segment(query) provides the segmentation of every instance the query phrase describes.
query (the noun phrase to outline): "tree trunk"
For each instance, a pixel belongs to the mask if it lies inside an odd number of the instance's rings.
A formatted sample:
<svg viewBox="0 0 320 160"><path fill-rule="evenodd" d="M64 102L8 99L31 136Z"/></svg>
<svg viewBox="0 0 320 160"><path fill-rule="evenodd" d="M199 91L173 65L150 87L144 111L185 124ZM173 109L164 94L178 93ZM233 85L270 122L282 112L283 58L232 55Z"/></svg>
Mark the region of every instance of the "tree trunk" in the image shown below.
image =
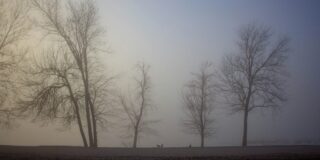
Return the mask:
<svg viewBox="0 0 320 160"><path fill-rule="evenodd" d="M74 96L73 93L71 86L67 78L66 80L68 89L72 102L74 103L76 115L77 116L77 120L79 129L84 145L84 147L88 147L88 145L85 133L84 132L82 123L80 114L79 107L77 101L76 101Z"/></svg>
<svg viewBox="0 0 320 160"><path fill-rule="evenodd" d="M90 98L88 94L88 89L87 80L84 74L82 69L81 73L83 81L85 88L84 86L85 92L85 102L86 116L88 129L89 143L91 148L93 145L93 140L92 129L91 122L92 124L91 117L91 113L90 113L91 111L89 103L89 98Z"/></svg>
<svg viewBox="0 0 320 160"><path fill-rule="evenodd" d="M91 148L93 145L93 137L92 132L91 119L90 110L87 99L88 98L86 94L85 102L86 100L86 114L88 129L89 143Z"/></svg>
<svg viewBox="0 0 320 160"><path fill-rule="evenodd" d="M134 135L133 144L133 148L136 148L137 146L137 142L138 132L137 128L135 128Z"/></svg>
<svg viewBox="0 0 320 160"><path fill-rule="evenodd" d="M84 85L85 99L85 107L87 123L88 129L87 127L88 132L89 142L90 147L92 147L94 146L93 141L92 129L91 112L89 101L90 97L89 96L89 89L88 80L87 63L86 54L84 57L84 63L80 62L78 62L79 70L80 71L82 80Z"/></svg>
<svg viewBox="0 0 320 160"><path fill-rule="evenodd" d="M139 133L138 129L139 129L141 118L143 114L143 112L145 105L145 94L144 89L142 89L142 93L141 94L142 100L140 108L139 115L136 125L134 129L135 129L134 132L133 148L136 148L137 146L138 133Z"/></svg>
<svg viewBox="0 0 320 160"><path fill-rule="evenodd" d="M82 123L80 117L79 108L77 108L76 111L77 116L77 120L80 132L84 145L84 147L88 147L88 146L85 134L83 128Z"/></svg>
<svg viewBox="0 0 320 160"><path fill-rule="evenodd" d="M89 100L90 104L91 108L90 106L92 118L93 130L93 143L94 147L97 147L98 145L98 139L97 135L98 137L97 133L98 135L97 131L96 118L95 113L95 109L91 99L91 95L89 94L90 99Z"/></svg>
<svg viewBox="0 0 320 160"><path fill-rule="evenodd" d="M202 130L201 137L201 148L204 148L204 134Z"/></svg>
<svg viewBox="0 0 320 160"><path fill-rule="evenodd" d="M248 111L247 106L244 112L244 120L243 133L242 142L242 146L245 147L247 146L247 129L248 115Z"/></svg>
<svg viewBox="0 0 320 160"><path fill-rule="evenodd" d="M97 147L97 134L96 125L95 112L93 104L91 100L91 97L89 89L89 78L88 67L87 52L85 48L83 55L84 53L84 78L85 92L86 98L85 96L86 102L86 103L88 110L87 114L89 114L90 114L89 116L87 115L88 121L88 122L90 125L90 126L88 125L88 132L89 130L91 137L90 135L91 141L90 146L93 147ZM90 118L91 115L91 120ZM92 124L92 129L91 127Z"/></svg>
<svg viewBox="0 0 320 160"><path fill-rule="evenodd" d="M249 81L249 86L248 93L246 97L246 100L244 106L244 120L243 124L244 122L243 130L242 145L242 147L246 147L247 145L247 130L248 126L247 128L248 118L249 108L251 95L252 91L252 81ZM251 74L251 71L250 72Z"/></svg>

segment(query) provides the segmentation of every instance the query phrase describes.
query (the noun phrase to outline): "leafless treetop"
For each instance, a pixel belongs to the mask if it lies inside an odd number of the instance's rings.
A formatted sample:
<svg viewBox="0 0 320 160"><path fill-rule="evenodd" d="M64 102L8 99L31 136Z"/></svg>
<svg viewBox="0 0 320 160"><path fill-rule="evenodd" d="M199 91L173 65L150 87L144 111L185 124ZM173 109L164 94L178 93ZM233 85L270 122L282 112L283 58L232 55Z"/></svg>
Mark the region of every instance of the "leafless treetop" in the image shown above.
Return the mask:
<svg viewBox="0 0 320 160"><path fill-rule="evenodd" d="M222 73L221 79L224 83L221 85L221 89L226 93L228 102L234 107L234 111L243 110L248 96L252 97L250 99L248 112L257 107L261 107L263 108L270 107L274 108L279 105L279 101L285 101L284 86L284 78L288 75L285 70L284 65L287 58L288 46L289 39L287 37L283 37L277 40L273 44L272 33L268 27L258 26L256 24L252 24L242 28L239 33L240 40L238 41L239 53L226 56L223 60Z"/></svg>

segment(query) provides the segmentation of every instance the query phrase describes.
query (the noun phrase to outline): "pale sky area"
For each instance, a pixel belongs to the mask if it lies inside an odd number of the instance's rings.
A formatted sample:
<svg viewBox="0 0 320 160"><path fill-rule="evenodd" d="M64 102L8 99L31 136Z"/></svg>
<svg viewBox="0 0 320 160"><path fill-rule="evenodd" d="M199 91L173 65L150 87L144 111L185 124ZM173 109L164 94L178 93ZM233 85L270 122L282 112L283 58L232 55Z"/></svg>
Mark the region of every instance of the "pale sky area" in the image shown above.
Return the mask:
<svg viewBox="0 0 320 160"><path fill-rule="evenodd" d="M265 144L297 144L301 143L320 144L320 83L320 45L319 41L320 33L320 1L314 0L214 0L135 0L97 0L100 21L106 32L104 38L112 53L104 56L102 60L107 67L104 71L120 75L117 86L126 89L132 77L133 67L138 61L143 61L151 66L152 94L154 108L149 116L160 121L152 127L158 131L156 135L147 135L140 138L139 146L148 147L155 147L157 143L172 147L187 146L191 144L195 146L199 145L199 136L185 134L182 123L183 115L182 108L181 89L192 77L190 73L198 71L200 64L204 61L212 61L215 67L219 67L223 55L236 52L237 31L244 25L254 22L270 26L276 35L288 35L291 39L290 45L291 49L287 67L290 74L288 81L288 100L277 113L266 110L255 110L249 114L248 144L260 145ZM77 126L70 130L61 131L59 124L50 124L43 126L39 123L34 123L24 120L11 130L1 129L0 134L0 145L83 145ZM230 114L230 108L219 101L212 115L215 119L216 134L206 140L206 146L224 146L241 145L242 128L243 126L242 113ZM99 146L114 147L121 147L132 140L121 137L123 130L116 125L99 131Z"/></svg>

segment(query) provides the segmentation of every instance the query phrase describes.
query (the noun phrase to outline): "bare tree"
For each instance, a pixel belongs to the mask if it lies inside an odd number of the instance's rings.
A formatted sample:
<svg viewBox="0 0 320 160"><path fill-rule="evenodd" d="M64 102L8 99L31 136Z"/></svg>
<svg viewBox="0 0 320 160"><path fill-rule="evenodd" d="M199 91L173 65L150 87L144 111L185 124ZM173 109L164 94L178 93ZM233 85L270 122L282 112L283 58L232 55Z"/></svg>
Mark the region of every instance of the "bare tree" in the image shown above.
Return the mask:
<svg viewBox="0 0 320 160"><path fill-rule="evenodd" d="M273 42L271 30L269 28L255 24L250 24L241 29L239 33L239 38L238 45L239 51L235 54L229 55L224 58L223 61L220 78L222 83L220 85L221 90L226 94L227 101L235 112L244 112L244 126L243 131L242 146L247 146L247 125L249 112L256 108L275 108L279 106L279 102L285 101L284 90L284 82L286 73L284 65L287 58L288 46L289 39L285 37Z"/></svg>
<svg viewBox="0 0 320 160"><path fill-rule="evenodd" d="M15 90L15 84L12 80L12 71L16 68L18 63L22 56L21 50L17 49L18 44L21 39L27 34L30 27L27 22L28 18L28 14L29 8L26 2L16 0L10 1L0 0L0 124L5 124L3 125L8 126L11 118L11 108L5 107L9 94Z"/></svg>
<svg viewBox="0 0 320 160"><path fill-rule="evenodd" d="M149 73L149 69L150 67L144 63L139 63L137 66L138 74L139 74L138 78L135 79L136 85L136 90L133 97L121 95L119 97L120 104L125 112L128 122L126 126L130 135L133 137L132 147L136 149L140 134L143 132L152 131L152 130L153 129L149 128L150 123L153 123L157 121L147 120L147 118L146 117L151 106L151 99L150 97L151 85Z"/></svg>
<svg viewBox="0 0 320 160"><path fill-rule="evenodd" d="M41 120L42 122L51 121L58 119L62 120L65 125L70 126L76 119L78 124L85 148L88 146L81 119L81 109L82 105L80 101L83 96L82 90L78 86L77 80L79 77L75 63L70 60L70 58L64 49L55 50L53 49L47 52L44 57L36 58L30 63L28 68L25 68L25 77L23 86L25 89L20 91L25 91L24 94L19 101L19 106L16 110L21 114L30 115L34 115L34 120Z"/></svg>
<svg viewBox="0 0 320 160"><path fill-rule="evenodd" d="M191 133L196 134L200 136L201 147L204 147L204 138L211 136L214 132L212 124L213 124L213 119L211 114L214 108L214 96L213 73L211 69L212 64L208 62L202 64L199 73L193 73L194 79L188 83L183 91L183 103L184 101L183 107L187 117L184 121L185 126Z"/></svg>
<svg viewBox="0 0 320 160"><path fill-rule="evenodd" d="M15 109L22 115L33 115L33 120L35 121L40 120L42 123L60 121L65 127L69 127L75 124L79 127L79 131L82 138L83 143L85 147L89 146L87 137L84 129L87 127L82 121L86 121L85 96L84 88L81 79L81 75L78 70L76 63L73 58L68 49L62 48L48 50L40 55L43 56L34 57L25 69L24 68L25 74L22 87L20 91L24 94L19 101L19 106ZM106 75L91 73L92 77L90 88L90 93L92 93L92 102L95 107L95 116L98 125L103 129L108 122L107 118L112 114L111 109L113 101L112 100L112 89L111 85L114 77L106 77ZM96 65L95 71L99 70Z"/></svg>
<svg viewBox="0 0 320 160"><path fill-rule="evenodd" d="M100 38L102 31L98 24L97 9L93 1L89 0L75 1L64 1L55 0L51 1L45 0L33 0L33 7L42 15L40 23L40 27L49 35L59 40L56 42L68 51L65 52L68 58L64 65L68 66L72 64L72 75L76 75L80 81L76 81L77 87L73 89L75 93L79 92L79 94L75 95L75 101L79 103L79 107L84 105L84 112L86 124L89 147L97 147L98 143L97 122L99 118L96 115L103 112L97 110L94 100L97 100L97 95L91 95L97 93L94 89L96 68L94 66L97 62L97 54L101 49L98 48L101 42ZM56 95L56 90L60 88L61 81L60 78L54 78L54 82L59 84L58 86L54 85L54 87L49 87ZM41 112L43 111L40 106L36 111ZM84 133L81 133L86 147ZM36 90L36 93L41 94L41 90ZM69 97L71 96L71 92L69 91ZM74 101L73 103L74 107L76 104ZM102 90L100 86L98 90Z"/></svg>

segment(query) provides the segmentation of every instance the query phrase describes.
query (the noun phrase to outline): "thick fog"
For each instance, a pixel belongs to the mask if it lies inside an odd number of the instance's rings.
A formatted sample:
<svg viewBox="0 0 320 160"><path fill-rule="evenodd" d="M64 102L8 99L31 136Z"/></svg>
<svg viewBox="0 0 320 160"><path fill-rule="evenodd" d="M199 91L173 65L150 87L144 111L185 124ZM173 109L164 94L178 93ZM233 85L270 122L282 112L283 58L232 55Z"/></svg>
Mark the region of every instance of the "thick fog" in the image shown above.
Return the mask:
<svg viewBox="0 0 320 160"><path fill-rule="evenodd" d="M238 1L234 0L221 1L171 0L152 1L144 0L133 1L125 0L97 0L97 5L101 24L106 31L103 37L110 52L100 59L106 67L104 71L108 74L114 74L118 75L115 85L125 91L130 87L134 73L134 64L143 61L150 65L150 74L152 85L151 93L153 108L148 116L160 121L152 126L158 132L153 135L143 135L139 142L139 146L148 147L154 147L158 144L173 147L178 146L199 145L199 136L185 133L182 123L184 116L182 109L181 89L192 77L191 73L198 71L202 61L212 61L214 68L218 70L223 56L237 51L237 41L239 28L249 23L258 23L271 27L275 36L288 35L290 39L290 45L289 58L286 64L290 74L287 83L288 100L277 110L263 110L257 109L250 113L248 127L248 145L278 144L320 144L320 64L320 47L318 38L320 37L320 2L315 0L306 1L302 0L267 0L263 1L247 0ZM0 129L0 144L7 145L82 145L81 138L76 126L69 130L62 129L58 123L43 125L26 120L22 120L10 129ZM222 98L216 104L212 115L214 119L215 134L206 140L206 146L226 146L241 145L243 122L243 112L232 114L230 108L225 105ZM99 146L120 147L132 141L123 137L123 130L115 122L104 130L99 130ZM38 40L34 40L36 45Z"/></svg>

